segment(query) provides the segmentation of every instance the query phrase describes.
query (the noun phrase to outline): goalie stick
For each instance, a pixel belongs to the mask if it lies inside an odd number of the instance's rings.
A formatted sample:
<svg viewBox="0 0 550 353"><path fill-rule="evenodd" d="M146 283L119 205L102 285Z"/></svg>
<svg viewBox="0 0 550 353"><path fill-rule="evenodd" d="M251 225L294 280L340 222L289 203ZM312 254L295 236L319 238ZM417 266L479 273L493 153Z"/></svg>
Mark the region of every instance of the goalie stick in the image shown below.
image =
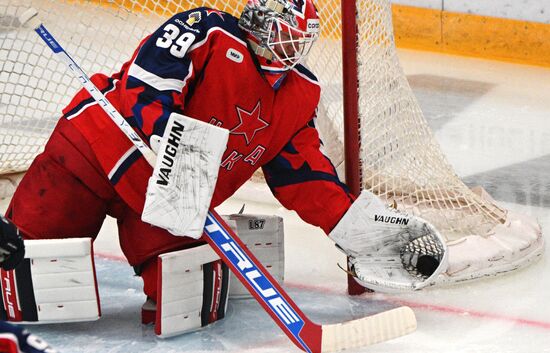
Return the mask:
<svg viewBox="0 0 550 353"><path fill-rule="evenodd" d="M416 329L416 320L413 311L405 306L347 322L327 325L318 325L309 320L281 287L216 212L210 208L208 213L204 230L204 237L209 244L271 317L297 347L307 352L328 352L361 347L381 342L407 334ZM95 86L88 77L48 31L39 19L37 11L31 7L19 17L20 23L34 29L59 59L66 63L75 76L117 125L140 151L148 162L154 167L156 157L154 153L99 90Z"/></svg>

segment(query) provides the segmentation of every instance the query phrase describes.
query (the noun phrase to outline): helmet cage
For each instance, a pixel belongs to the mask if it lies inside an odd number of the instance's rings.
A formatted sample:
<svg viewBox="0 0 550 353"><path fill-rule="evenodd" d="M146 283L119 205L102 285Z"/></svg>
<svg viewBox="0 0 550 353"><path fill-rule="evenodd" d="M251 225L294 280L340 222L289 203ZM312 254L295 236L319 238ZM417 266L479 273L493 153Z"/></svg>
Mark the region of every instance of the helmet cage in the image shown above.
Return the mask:
<svg viewBox="0 0 550 353"><path fill-rule="evenodd" d="M290 69L300 63L306 58L314 43L318 37L318 33L314 32L308 32L298 29L282 19L277 17L267 19L270 30L265 44L277 60L282 63L285 69Z"/></svg>
<svg viewBox="0 0 550 353"><path fill-rule="evenodd" d="M309 28L310 20L299 18L294 9L292 4L285 0L249 0L243 11L239 20L239 26L251 34L257 42L258 47L255 51L257 55L263 56L269 60L278 61L283 66L284 70L288 70L300 63L305 59L315 41L318 37L318 19L316 13L311 20L317 24ZM304 29L310 29L305 32Z"/></svg>

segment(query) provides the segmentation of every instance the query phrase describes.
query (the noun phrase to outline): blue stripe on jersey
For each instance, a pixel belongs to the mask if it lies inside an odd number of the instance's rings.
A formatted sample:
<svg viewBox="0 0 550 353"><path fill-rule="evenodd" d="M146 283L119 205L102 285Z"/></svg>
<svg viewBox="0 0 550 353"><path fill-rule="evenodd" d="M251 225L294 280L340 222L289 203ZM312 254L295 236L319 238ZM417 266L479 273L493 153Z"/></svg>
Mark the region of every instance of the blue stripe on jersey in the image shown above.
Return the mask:
<svg viewBox="0 0 550 353"><path fill-rule="evenodd" d="M286 76L286 74L282 74L277 80L272 86L274 90L278 90L281 86L281 85L284 80Z"/></svg>
<svg viewBox="0 0 550 353"><path fill-rule="evenodd" d="M119 166L117 170L113 172L109 179L112 185L116 185L120 180L124 173L142 156L141 152L137 149L129 155Z"/></svg>
<svg viewBox="0 0 550 353"><path fill-rule="evenodd" d="M305 163L298 169L291 170L287 169L275 171L272 164L270 163L264 166L264 171L266 174L266 180L271 190L281 187L299 184L314 181L324 181L333 183L340 187L347 193L349 193L349 189L345 184L341 182L337 176L329 173L316 171L312 171L308 164Z"/></svg>
<svg viewBox="0 0 550 353"><path fill-rule="evenodd" d="M87 99L82 101L75 107L67 112L64 117L67 119L71 119L72 116L78 113L87 105L97 103L93 97L91 97ZM115 85L115 83L114 85L115 79L111 78L108 78L108 85L104 88L100 90L104 95L113 89Z"/></svg>
<svg viewBox="0 0 550 353"><path fill-rule="evenodd" d="M143 125L143 110L155 102L162 105L162 114L155 119L152 134L163 136L166 123L171 113L175 111L178 112L175 106L174 98L170 92L162 92L158 91L149 85L147 89L139 93L137 101L132 108L133 118L131 119L126 119L130 122L132 119L133 123L132 126L142 129ZM143 85L138 80L132 77L129 77L127 82L128 88L140 87Z"/></svg>
<svg viewBox="0 0 550 353"><path fill-rule="evenodd" d="M266 176L266 181L269 187L273 190L274 188L293 185L303 183L310 181L324 181L331 182L337 185L349 194L349 190L347 186L338 179L336 170L328 158L324 157L329 162L332 167L332 174L330 173L318 171L313 171L306 161L299 169L294 169L289 161L281 155L279 155L262 167ZM298 154L298 152L291 143L290 143L285 146L284 151L291 154Z"/></svg>
<svg viewBox="0 0 550 353"><path fill-rule="evenodd" d="M300 64L295 66L295 70L307 77L311 80L317 82L318 82L318 80L316 76L310 71L305 67L302 65Z"/></svg>
<svg viewBox="0 0 550 353"><path fill-rule="evenodd" d="M128 77L139 80L158 91L170 91L181 92L186 83L186 80L177 79L171 78L164 78L157 75L142 68L135 62L130 66L128 73ZM191 75L192 66L189 59L184 58L182 60L184 63L180 66L187 67L186 73L186 78Z"/></svg>
<svg viewBox="0 0 550 353"><path fill-rule="evenodd" d="M28 337L32 334L23 327L18 326L6 322L0 321L0 333L3 334L2 340L10 341L17 345L19 351L26 353L38 353L57 352L48 345L45 341L40 338L36 336L32 337Z"/></svg>

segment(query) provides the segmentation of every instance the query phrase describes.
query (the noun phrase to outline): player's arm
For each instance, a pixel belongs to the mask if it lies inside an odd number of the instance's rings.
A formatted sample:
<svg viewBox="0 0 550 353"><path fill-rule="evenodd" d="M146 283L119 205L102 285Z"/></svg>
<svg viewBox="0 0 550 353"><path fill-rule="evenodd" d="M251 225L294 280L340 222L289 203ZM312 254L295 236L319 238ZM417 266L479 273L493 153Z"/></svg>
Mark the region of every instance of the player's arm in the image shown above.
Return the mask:
<svg viewBox="0 0 550 353"><path fill-rule="evenodd" d="M287 208L296 211L302 219L309 223L320 227L328 234L337 223L354 201L354 197L350 193L346 185L341 182L332 163L321 151L321 142L313 119L299 131L295 135L277 156L263 167L266 180L275 197Z"/></svg>
<svg viewBox="0 0 550 353"><path fill-rule="evenodd" d="M143 42L128 67L123 79L124 87L124 112L131 117L130 122L141 132L157 155L157 160L152 176L149 180L142 217L143 221L165 229L175 235L199 238L202 234L206 216L216 182L222 154L225 149L228 131L183 115L186 98L192 94L195 81L201 77L203 69L216 43L215 38L217 31L211 30L220 24L218 17L207 16L205 7L177 14L164 24Z"/></svg>
<svg viewBox="0 0 550 353"><path fill-rule="evenodd" d="M142 42L128 66L123 76L123 115L129 117L130 123L140 130L144 137L148 139L153 149L157 150L157 143L163 133L171 113L182 113L185 104L185 100L194 81L200 74L209 54L208 26L205 19L204 10L199 9L183 12L175 15L162 25L152 34Z"/></svg>
<svg viewBox="0 0 550 353"><path fill-rule="evenodd" d="M403 213L388 207L375 195L369 192L363 192L356 200L338 178L330 161L322 154L318 134L311 121L307 126L300 130L274 160L263 167L268 184L276 197L284 206L295 211L307 222L321 227L348 257L353 274L361 285L379 291L412 290L419 289L431 284L439 274L445 270L447 265L447 255L445 243L437 230L423 219Z"/></svg>

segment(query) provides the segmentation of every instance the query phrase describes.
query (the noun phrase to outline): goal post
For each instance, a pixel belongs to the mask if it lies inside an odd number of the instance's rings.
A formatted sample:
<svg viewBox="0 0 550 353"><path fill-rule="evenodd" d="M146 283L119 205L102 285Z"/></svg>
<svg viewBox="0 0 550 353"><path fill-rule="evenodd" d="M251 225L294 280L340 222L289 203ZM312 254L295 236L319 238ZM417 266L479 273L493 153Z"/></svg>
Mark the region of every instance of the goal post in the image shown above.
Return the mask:
<svg viewBox="0 0 550 353"><path fill-rule="evenodd" d="M355 194L361 189L368 189L399 208L429 220L445 237L449 247L450 268L441 278L441 283L462 281L507 272L526 265L541 256L544 246L540 227L534 219L502 208L482 189L470 190L458 177L447 161L427 124L399 63L393 34L391 4L388 0L316 0L321 22L321 37L311 51L306 64L319 78L322 85L322 95L317 125L324 144L324 150ZM58 64L32 31L22 27L16 18L29 7L38 8L42 19L88 72L114 73L130 57L140 41L174 13L200 6L209 6L238 16L246 0L201 0L187 1L149 0L1 0L0 5L0 194L2 190L2 178L7 181L5 193L12 191L17 180L12 173L23 172L42 149L64 107L79 88L79 84L68 75L62 64Z"/></svg>
<svg viewBox="0 0 550 353"><path fill-rule="evenodd" d="M361 171L359 153L360 144L359 97L358 90L359 84L358 61L358 49L357 12L356 1L341 1L341 12L342 34L341 40L342 52L342 81L343 103L344 156L345 170L345 181L350 190L353 195L358 196L362 189ZM368 290L357 283L351 274L347 274L347 290L349 295L360 295ZM353 270L348 266L347 271Z"/></svg>
<svg viewBox="0 0 550 353"><path fill-rule="evenodd" d="M341 10L342 8L342 33L346 33L342 37L342 92L346 92L343 96L344 143L346 184L354 195L359 195L362 185L359 152L360 137L359 130L359 100L358 89L359 85L358 60L358 45L357 20L356 22L357 11L355 1L342 1Z"/></svg>

